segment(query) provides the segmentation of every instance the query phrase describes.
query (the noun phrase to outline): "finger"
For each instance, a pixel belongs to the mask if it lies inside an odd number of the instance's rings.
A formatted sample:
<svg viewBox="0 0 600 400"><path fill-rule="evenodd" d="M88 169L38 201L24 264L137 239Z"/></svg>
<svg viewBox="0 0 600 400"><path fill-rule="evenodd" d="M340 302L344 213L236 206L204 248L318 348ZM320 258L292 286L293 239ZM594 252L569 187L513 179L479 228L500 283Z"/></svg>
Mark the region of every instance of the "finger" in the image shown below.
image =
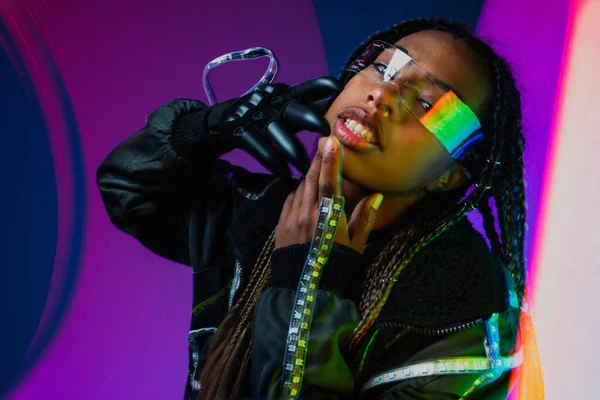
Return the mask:
<svg viewBox="0 0 600 400"><path fill-rule="evenodd" d="M278 93L283 90L284 90L289 87L287 84L281 82L277 82L275 83L271 83L262 87L260 90L270 93Z"/></svg>
<svg viewBox="0 0 600 400"><path fill-rule="evenodd" d="M280 214L279 223L279 224L283 224L289 217L290 211L291 211L295 196L295 192L293 190L288 196L285 201L282 210Z"/></svg>
<svg viewBox="0 0 600 400"><path fill-rule="evenodd" d="M377 214L383 200L383 195L379 193L376 193L361 200L355 208L348 224L348 231L350 236L352 248L362 253L366 245L370 233L376 220Z"/></svg>
<svg viewBox="0 0 600 400"><path fill-rule="evenodd" d="M299 214L298 211L303 204L304 202L304 196L303 196L306 189L305 181L303 180L295 191L294 200L291 206L293 210L290 210L290 215L293 214Z"/></svg>
<svg viewBox="0 0 600 400"><path fill-rule="evenodd" d="M239 143L238 147L239 147L248 153L258 161L266 168L273 173L281 177L286 178L290 178L290 169L285 161L260 133L254 131L241 128L238 128L234 133L235 140Z"/></svg>
<svg viewBox="0 0 600 400"><path fill-rule="evenodd" d="M213 109L209 114L208 119L209 126L213 125L219 121L221 121L221 117L225 110L234 109L226 119L227 123L228 122L244 117L244 115L250 111L255 109L257 105L263 101L266 97L265 93L255 91L240 100L235 102L233 106L226 103L220 103L214 106Z"/></svg>
<svg viewBox="0 0 600 400"><path fill-rule="evenodd" d="M274 148L281 154L297 169L303 174L307 173L310 164L306 150L303 145L295 134L294 129L281 120L275 120L268 125L266 134Z"/></svg>
<svg viewBox="0 0 600 400"><path fill-rule="evenodd" d="M264 92L258 91L253 91L247 98L245 105L252 107L256 107L257 106L264 100L266 96Z"/></svg>
<svg viewBox="0 0 600 400"><path fill-rule="evenodd" d="M295 193L293 190L288 196L285 201L280 214L279 221L275 229L275 248L277 249L283 247L287 245L286 240L286 230L288 226L291 216L290 214L293 209L292 205L294 201L295 197Z"/></svg>
<svg viewBox="0 0 600 400"><path fill-rule="evenodd" d="M317 201L318 190L320 172L322 161L322 155L317 151L314 156L309 169L304 179L307 183L307 186L317 188L317 193L315 193L315 201ZM319 140L327 140L325 137Z"/></svg>
<svg viewBox="0 0 600 400"><path fill-rule="evenodd" d="M341 91L341 86L335 78L327 76L317 78L307 81L292 87L291 88L292 93L300 100L304 102L310 103L326 97L332 93L339 92Z"/></svg>
<svg viewBox="0 0 600 400"><path fill-rule="evenodd" d="M309 188L306 181L303 180L296 191L295 198L290 211L290 218L289 220L294 226L295 231L301 236L307 238L311 236L314 230L316 218L315 206L311 201L307 201L306 193Z"/></svg>
<svg viewBox="0 0 600 400"><path fill-rule="evenodd" d="M320 194L323 197L331 197L334 195L342 195L341 191L341 187L342 147L336 137L328 137L322 160L319 180Z"/></svg>
<svg viewBox="0 0 600 400"><path fill-rule="evenodd" d="M337 242L345 243L344 242L339 240L342 239L347 238L348 234L348 223L347 218L345 212L342 212L340 216L339 217L336 228L335 239L333 239Z"/></svg>
<svg viewBox="0 0 600 400"><path fill-rule="evenodd" d="M330 132L329 124L324 116L309 106L298 102L292 102L287 105L283 111L282 116L284 120L298 130L306 130L319 133L324 136L328 136Z"/></svg>
<svg viewBox="0 0 600 400"><path fill-rule="evenodd" d="M321 166L321 155L317 152L314 157L310 167L303 181L305 184L304 188L302 208L298 211L303 215L312 215L320 199L319 196L319 178Z"/></svg>

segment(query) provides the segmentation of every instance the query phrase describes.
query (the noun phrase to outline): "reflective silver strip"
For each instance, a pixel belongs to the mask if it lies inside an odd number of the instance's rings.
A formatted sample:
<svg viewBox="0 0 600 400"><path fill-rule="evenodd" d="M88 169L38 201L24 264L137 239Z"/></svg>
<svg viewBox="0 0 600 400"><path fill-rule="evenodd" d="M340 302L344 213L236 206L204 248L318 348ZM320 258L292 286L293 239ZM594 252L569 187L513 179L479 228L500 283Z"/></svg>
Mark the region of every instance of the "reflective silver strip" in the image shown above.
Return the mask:
<svg viewBox="0 0 600 400"><path fill-rule="evenodd" d="M519 308L519 302L518 295L515 290L510 290L508 291L509 295L509 303L510 307L515 308Z"/></svg>
<svg viewBox="0 0 600 400"><path fill-rule="evenodd" d="M498 323L500 314L495 313L486 321L486 336L484 342L486 357L467 357L447 358L415 364L391 370L376 376L367 381L360 391L365 391L374 387L385 384L423 376L454 374L481 374L461 398L473 392L482 386L490 383L497 379L501 374L518 366L523 362L522 348L512 356L504 357L500 355L500 340Z"/></svg>
<svg viewBox="0 0 600 400"><path fill-rule="evenodd" d="M233 301L234 297L240 286L242 269L240 261L236 258L234 275L232 283L230 290L228 301L228 310L232 310L231 309L233 305Z"/></svg>
<svg viewBox="0 0 600 400"><path fill-rule="evenodd" d="M461 374L481 374L489 371L492 366L490 360L485 357L464 357L460 358L447 358L430 361L411 365L387 371L368 380L362 388L361 392L371 389L377 386L409 379L434 375ZM514 368L522 363L523 354L520 350L516 355L498 358L496 368L500 367L505 371Z"/></svg>
<svg viewBox="0 0 600 400"><path fill-rule="evenodd" d="M191 380L191 385L194 390L199 391L201 390L201 386L200 382L194 379Z"/></svg>
<svg viewBox="0 0 600 400"><path fill-rule="evenodd" d="M207 328L202 328L195 330L190 331L188 335L188 340L190 347L194 369L191 376L191 384L192 388L196 390L200 390L200 383L196 380L194 378L197 372L199 359L199 349L195 341L196 337L202 334L209 333L213 333L217 331L217 327L211 327Z"/></svg>
<svg viewBox="0 0 600 400"><path fill-rule="evenodd" d="M472 385L461 397L461 400L480 388L493 382L497 379L507 370L502 363L503 358L500 354L500 344L499 327L498 323L499 319L499 314L493 313L486 323L486 337L484 343L487 358L490 362L490 368L476 379Z"/></svg>

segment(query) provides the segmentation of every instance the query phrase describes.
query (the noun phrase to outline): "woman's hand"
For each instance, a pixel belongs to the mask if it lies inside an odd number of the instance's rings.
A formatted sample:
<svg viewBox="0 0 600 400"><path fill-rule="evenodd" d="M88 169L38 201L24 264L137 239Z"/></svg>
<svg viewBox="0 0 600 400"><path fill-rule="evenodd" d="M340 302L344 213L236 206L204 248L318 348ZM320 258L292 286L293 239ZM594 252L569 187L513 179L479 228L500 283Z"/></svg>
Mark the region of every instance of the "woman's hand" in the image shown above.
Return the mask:
<svg viewBox="0 0 600 400"><path fill-rule="evenodd" d="M341 90L339 83L336 79L324 76L290 87L282 83L271 84L238 98L212 106L207 121L207 125L219 148L223 151L239 148L248 153L274 174L287 178L290 173L288 162L296 167L300 172L305 173L309 167L309 160L304 147L296 135L298 131L306 130L319 133L325 136L329 134L330 128L323 111L319 106L325 104L328 96Z"/></svg>
<svg viewBox="0 0 600 400"><path fill-rule="evenodd" d="M323 156L317 152L305 177L297 189L289 195L283 207L278 224L275 230L275 249L295 244L303 244L311 241L314 233L318 214L318 209L321 197L342 196L342 171L343 149L336 137L321 138L327 142ZM334 242L350 247L359 252L363 253L368 237L376 218L377 212L384 196L377 193L362 199L355 208L348 223L345 212L340 215Z"/></svg>

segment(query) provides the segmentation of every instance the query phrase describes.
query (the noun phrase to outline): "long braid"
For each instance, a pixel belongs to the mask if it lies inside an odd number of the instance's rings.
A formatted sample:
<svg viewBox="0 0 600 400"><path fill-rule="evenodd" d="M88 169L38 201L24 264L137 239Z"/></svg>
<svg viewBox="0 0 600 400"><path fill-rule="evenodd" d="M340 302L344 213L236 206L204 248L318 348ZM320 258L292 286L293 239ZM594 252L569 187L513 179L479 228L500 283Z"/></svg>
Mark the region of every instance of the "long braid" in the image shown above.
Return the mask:
<svg viewBox="0 0 600 400"><path fill-rule="evenodd" d="M241 323L248 323L248 341L243 347L241 341L234 351L238 352L242 349L244 349L244 353L241 365L240 365L230 398L237 398L240 390L241 390L245 377L245 373L248 366L251 354L250 323L255 306L260 296L267 286L270 279L270 255L272 253L274 241L271 241L266 244L265 248L269 257L266 257L258 263L258 270L260 274L256 287L252 291L252 293L248 302L253 307L246 307L245 313L242 315Z"/></svg>
<svg viewBox="0 0 600 400"><path fill-rule="evenodd" d="M208 359L203 368L200 379L201 387L198 399L223 399L236 398L242 385L245 370L248 366L251 346L251 320L253 311L259 296L267 286L270 279L270 262L274 244L274 232L272 232L261 252L248 282L239 299L219 326L211 342ZM237 368L235 363L241 361L241 368ZM244 354L239 354L243 348Z"/></svg>
<svg viewBox="0 0 600 400"><path fill-rule="evenodd" d="M505 99L506 93L505 75L497 59L495 60L492 67L495 78L494 87L495 98L494 101L495 107L492 116L492 126L495 127L493 137L493 141L489 159L487 161L491 170L486 183L490 189L498 186L495 183L495 179L502 157L501 153L505 142L505 134L500 134L508 129L506 125L508 111ZM492 252L498 255L504 263L508 262L499 236L496 230L494 217L489 203L494 196L494 192L488 198L481 202L479 210L483 218L484 227L486 235L489 239Z"/></svg>
<svg viewBox="0 0 600 400"><path fill-rule="evenodd" d="M512 103L506 105L508 113L512 115L511 120L515 121L511 128L507 130L511 145L503 147L502 158L511 162L503 162L500 166L495 185L498 189L495 200L498 205L498 215L501 222L501 232L504 252L506 256L508 267L515 282L520 300L523 296L525 291L525 283L526 277L523 242L525 234L526 212L523 157L525 143L521 131L521 116L520 97L509 74L505 73L508 77L505 88L506 96L513 99ZM508 72L508 66L503 63L500 67Z"/></svg>
<svg viewBox="0 0 600 400"><path fill-rule="evenodd" d="M502 130L503 134L498 139L502 140L499 146L500 153L493 158L497 163L496 172L493 176L494 198L500 223L500 233L502 241L502 251L503 259L511 274L517 288L519 300L522 300L524 294L526 276L525 272L524 245L526 209L525 197L523 156L525 144L522 131L521 99L508 65L502 59L497 59L494 64L495 75L502 78L498 79L497 90L500 94L501 108L503 117Z"/></svg>
<svg viewBox="0 0 600 400"><path fill-rule="evenodd" d="M492 197L488 196L481 201L479 205L479 210L483 218L483 224L485 231L486 235L490 242L490 246L493 254L498 255L504 262L504 257L502 247L497 231L496 232L495 220L490 203Z"/></svg>

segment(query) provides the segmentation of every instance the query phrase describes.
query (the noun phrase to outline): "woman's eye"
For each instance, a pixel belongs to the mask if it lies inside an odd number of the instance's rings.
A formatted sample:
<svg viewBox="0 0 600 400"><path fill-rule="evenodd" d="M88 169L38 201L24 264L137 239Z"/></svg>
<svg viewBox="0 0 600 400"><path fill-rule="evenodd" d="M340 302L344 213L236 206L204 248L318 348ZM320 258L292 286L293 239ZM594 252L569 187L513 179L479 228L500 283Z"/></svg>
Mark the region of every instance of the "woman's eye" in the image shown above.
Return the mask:
<svg viewBox="0 0 600 400"><path fill-rule="evenodd" d="M387 68L387 65L384 64L379 62L374 62L376 63L373 63L374 68L381 74L384 74Z"/></svg>
<svg viewBox="0 0 600 400"><path fill-rule="evenodd" d="M426 101L419 99L418 101L421 106L425 111L429 110L432 106L431 104Z"/></svg>

